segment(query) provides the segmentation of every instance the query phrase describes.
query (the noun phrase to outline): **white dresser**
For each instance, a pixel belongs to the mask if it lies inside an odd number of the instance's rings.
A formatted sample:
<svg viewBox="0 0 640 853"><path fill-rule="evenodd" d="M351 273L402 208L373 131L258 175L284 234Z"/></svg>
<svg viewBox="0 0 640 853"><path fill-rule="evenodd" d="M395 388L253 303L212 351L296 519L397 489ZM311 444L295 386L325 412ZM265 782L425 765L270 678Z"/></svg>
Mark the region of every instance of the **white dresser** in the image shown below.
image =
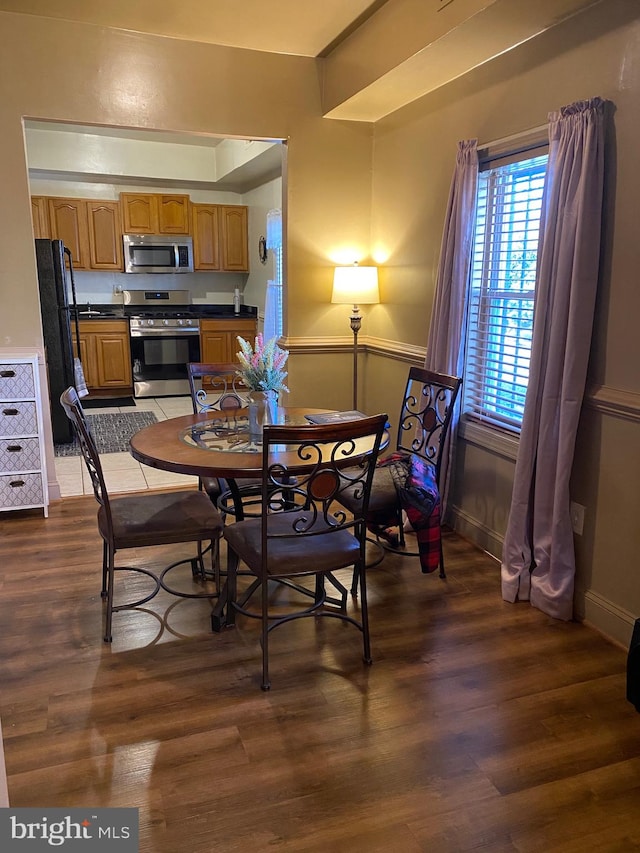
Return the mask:
<svg viewBox="0 0 640 853"><path fill-rule="evenodd" d="M16 356L5 350L0 350L0 511L36 508L43 507L45 518L48 514L48 492L45 465L45 452L37 354Z"/></svg>

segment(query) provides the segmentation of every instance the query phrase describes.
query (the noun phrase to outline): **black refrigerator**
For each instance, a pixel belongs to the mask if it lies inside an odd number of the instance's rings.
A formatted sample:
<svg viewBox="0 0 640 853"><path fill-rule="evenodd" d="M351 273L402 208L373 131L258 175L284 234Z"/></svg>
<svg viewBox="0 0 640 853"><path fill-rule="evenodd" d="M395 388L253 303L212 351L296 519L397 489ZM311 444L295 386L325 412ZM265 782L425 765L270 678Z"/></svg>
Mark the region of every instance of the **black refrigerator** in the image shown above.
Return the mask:
<svg viewBox="0 0 640 853"><path fill-rule="evenodd" d="M35 239L35 244L41 309L50 398L52 428L54 444L66 444L73 440L72 427L60 403L60 394L70 386L74 384L74 360L71 329L72 322L77 323L76 303L72 269L66 270L65 257L71 258L69 251L60 240Z"/></svg>

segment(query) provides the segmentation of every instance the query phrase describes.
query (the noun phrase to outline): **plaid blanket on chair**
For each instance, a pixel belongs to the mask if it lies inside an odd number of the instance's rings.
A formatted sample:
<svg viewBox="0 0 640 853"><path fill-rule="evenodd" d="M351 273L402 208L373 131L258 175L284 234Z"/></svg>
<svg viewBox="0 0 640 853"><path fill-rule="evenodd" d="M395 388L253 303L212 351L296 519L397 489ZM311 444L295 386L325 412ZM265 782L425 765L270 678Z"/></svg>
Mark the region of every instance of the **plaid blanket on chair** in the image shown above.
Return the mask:
<svg viewBox="0 0 640 853"><path fill-rule="evenodd" d="M422 573L431 573L437 569L440 561L440 495L435 481L433 467L419 457L399 452L395 452L377 462L379 467L389 467L400 503L416 536ZM394 527L386 526L378 517L375 523L371 523L367 526L375 535L383 539L393 547L397 547L399 543L399 536ZM389 518L387 524L395 524L396 518Z"/></svg>

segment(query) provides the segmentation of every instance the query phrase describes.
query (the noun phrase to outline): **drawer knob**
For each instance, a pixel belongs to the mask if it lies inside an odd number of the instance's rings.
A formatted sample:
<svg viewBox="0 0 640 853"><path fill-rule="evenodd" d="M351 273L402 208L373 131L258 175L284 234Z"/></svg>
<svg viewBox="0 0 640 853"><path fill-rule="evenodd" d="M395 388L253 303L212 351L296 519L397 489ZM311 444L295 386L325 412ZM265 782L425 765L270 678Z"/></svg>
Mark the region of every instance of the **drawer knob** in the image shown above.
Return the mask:
<svg viewBox="0 0 640 853"><path fill-rule="evenodd" d="M5 409L3 410L3 414L7 416L14 416L19 414L19 413L18 409L12 408L10 409Z"/></svg>
<svg viewBox="0 0 640 853"><path fill-rule="evenodd" d="M0 371L0 377L5 378L12 378L16 376L16 374L15 370L2 370L4 371Z"/></svg>
<svg viewBox="0 0 640 853"><path fill-rule="evenodd" d="M20 445L11 445L7 446L7 451L11 453L13 453L22 451L22 446Z"/></svg>
<svg viewBox="0 0 640 853"><path fill-rule="evenodd" d="M10 481L9 485L12 487L20 487L25 485L25 481L23 480L12 480L14 481Z"/></svg>

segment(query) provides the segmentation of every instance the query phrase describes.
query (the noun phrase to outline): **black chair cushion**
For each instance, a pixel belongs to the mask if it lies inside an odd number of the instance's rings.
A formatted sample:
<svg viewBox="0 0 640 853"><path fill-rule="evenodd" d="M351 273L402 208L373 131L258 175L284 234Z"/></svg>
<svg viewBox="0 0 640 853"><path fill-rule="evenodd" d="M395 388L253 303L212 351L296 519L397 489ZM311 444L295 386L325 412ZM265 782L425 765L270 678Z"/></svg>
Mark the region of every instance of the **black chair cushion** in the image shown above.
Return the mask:
<svg viewBox="0 0 640 853"><path fill-rule="evenodd" d="M370 523L379 523L384 524L388 521L390 514L393 514L398 504L398 497L396 487L390 469L386 467L377 467L374 473L370 495L367 518ZM356 497L357 489L347 487L341 494L340 501L350 512L356 512L360 502Z"/></svg>
<svg viewBox="0 0 640 853"><path fill-rule="evenodd" d="M201 483L203 488L210 500L216 503L222 492L219 480L213 477L201 477Z"/></svg>
<svg viewBox="0 0 640 853"><path fill-rule="evenodd" d="M327 531L313 536L296 535L289 538L269 540L268 551L267 574L274 577L312 574L351 566L360 558L359 540L347 530L330 532L325 523L317 522L317 529ZM224 536L228 543L254 574L261 576L261 518L252 518L225 527ZM304 514L299 512L284 512L271 514L268 521L270 535L274 533L291 534L295 518L302 518Z"/></svg>
<svg viewBox="0 0 640 853"><path fill-rule="evenodd" d="M212 539L220 535L223 525L221 516L203 491L177 491L173 492L149 492L142 494L118 496L110 500L113 523L115 549L147 546ZM98 527L103 539L108 540L108 529L105 511L102 506L98 513Z"/></svg>

